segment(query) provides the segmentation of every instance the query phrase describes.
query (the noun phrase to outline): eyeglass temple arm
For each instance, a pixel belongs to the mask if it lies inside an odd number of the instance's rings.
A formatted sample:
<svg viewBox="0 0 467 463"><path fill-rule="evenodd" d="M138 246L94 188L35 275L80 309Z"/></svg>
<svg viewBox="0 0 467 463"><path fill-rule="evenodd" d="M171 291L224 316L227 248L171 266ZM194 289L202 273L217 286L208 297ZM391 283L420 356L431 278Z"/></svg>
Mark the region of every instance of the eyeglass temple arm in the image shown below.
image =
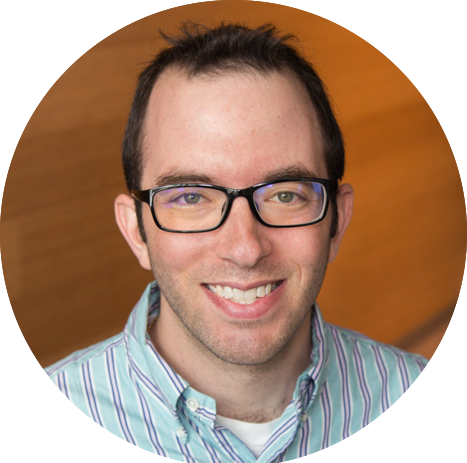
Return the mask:
<svg viewBox="0 0 467 463"><path fill-rule="evenodd" d="M142 202L149 204L150 200L150 190L143 191L133 190L129 193L136 199Z"/></svg>

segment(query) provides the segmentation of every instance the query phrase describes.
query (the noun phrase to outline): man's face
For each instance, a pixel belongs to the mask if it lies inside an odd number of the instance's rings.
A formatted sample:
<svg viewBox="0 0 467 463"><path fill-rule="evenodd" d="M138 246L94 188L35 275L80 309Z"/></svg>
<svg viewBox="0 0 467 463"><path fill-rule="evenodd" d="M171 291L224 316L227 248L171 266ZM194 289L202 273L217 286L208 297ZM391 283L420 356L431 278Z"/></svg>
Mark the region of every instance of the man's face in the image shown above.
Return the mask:
<svg viewBox="0 0 467 463"><path fill-rule="evenodd" d="M259 364L269 361L300 339L308 339L310 310L320 290L329 258L331 213L319 224L296 228L269 228L259 223L252 214L245 198L237 198L225 223L217 230L196 234L180 234L165 232L155 226L148 207L143 206L143 221L147 236L147 262L140 260L143 266L150 266L162 291L160 319L170 320L178 332L170 334L175 338L183 337L190 340L196 348L207 349L222 360L237 364ZM238 189L245 188L264 181L271 176L295 172L300 175L327 178L320 131L315 113L305 91L299 83L286 75L273 73L267 76L235 73L222 76L202 76L189 79L182 73L170 69L161 76L152 93L144 129L144 171L141 184L142 190L171 183L200 182ZM219 285L225 293L236 288L243 291L259 288L260 295L269 288L271 292L250 304L240 304L211 291Z"/></svg>

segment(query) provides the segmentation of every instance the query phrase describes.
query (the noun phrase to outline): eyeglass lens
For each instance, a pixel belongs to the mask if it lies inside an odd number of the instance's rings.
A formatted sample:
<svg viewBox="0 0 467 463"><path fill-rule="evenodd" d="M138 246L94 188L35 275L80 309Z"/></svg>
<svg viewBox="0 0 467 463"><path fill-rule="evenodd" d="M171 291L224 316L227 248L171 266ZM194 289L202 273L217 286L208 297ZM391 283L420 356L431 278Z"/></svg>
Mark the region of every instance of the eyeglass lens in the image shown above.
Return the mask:
<svg viewBox="0 0 467 463"><path fill-rule="evenodd" d="M228 196L224 191L213 188L199 186L179 187L161 190L154 196L153 203L155 214L162 227L177 231L200 231L214 228L221 222L227 206ZM325 209L326 190L321 183L310 181L292 181L288 182L271 183L256 190L253 195L253 200L256 209L262 220L268 224L278 226L285 226L306 224L320 219Z"/></svg>

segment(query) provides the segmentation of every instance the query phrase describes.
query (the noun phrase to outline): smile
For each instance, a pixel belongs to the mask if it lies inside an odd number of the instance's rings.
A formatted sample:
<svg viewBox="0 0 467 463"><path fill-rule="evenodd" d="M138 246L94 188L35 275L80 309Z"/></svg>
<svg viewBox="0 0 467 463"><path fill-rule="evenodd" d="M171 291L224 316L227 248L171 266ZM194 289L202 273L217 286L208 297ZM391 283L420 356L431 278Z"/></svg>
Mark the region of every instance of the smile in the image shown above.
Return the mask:
<svg viewBox="0 0 467 463"><path fill-rule="evenodd" d="M225 299L227 299L240 304L251 304L260 299L268 295L272 292L279 286L281 282L273 282L246 290L242 290L234 287L228 286L206 284L207 288L212 292Z"/></svg>

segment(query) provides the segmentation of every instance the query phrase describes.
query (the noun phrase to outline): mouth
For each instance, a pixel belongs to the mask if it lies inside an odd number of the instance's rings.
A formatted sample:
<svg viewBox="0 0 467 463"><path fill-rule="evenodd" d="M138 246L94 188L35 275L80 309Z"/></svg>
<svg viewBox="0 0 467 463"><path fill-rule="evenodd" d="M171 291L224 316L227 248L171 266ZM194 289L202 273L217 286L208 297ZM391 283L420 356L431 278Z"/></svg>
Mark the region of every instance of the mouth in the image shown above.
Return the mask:
<svg viewBox="0 0 467 463"><path fill-rule="evenodd" d="M244 290L232 286L215 284L206 284L206 286L211 292L224 299L240 304L249 305L267 296L276 290L284 281L276 281L254 287Z"/></svg>

